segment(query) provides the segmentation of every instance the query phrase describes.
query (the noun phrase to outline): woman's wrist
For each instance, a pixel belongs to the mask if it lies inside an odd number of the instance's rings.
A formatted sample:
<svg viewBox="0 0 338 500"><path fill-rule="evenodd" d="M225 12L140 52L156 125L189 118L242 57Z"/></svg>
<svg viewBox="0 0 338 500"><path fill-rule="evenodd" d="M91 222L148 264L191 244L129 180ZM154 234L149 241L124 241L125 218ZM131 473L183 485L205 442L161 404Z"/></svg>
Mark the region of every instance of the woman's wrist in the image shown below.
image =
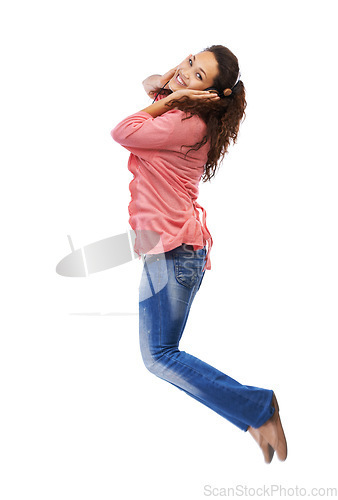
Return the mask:
<svg viewBox="0 0 338 500"><path fill-rule="evenodd" d="M140 111L145 112L151 115L151 116L155 118L155 117L159 116L168 111L173 107L171 103L172 99L172 94L170 94L170 95L166 97L155 102L149 106Z"/></svg>

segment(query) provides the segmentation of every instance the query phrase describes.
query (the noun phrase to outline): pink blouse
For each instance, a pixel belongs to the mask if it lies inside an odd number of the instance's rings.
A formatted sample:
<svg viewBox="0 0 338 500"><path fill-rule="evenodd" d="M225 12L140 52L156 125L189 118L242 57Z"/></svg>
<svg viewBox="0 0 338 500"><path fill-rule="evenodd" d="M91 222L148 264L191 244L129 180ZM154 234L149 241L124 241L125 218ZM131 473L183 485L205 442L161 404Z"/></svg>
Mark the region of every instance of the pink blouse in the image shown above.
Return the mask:
<svg viewBox="0 0 338 500"><path fill-rule="evenodd" d="M129 222L136 235L134 250L140 257L142 253L157 254L171 250L185 243L193 246L194 250L201 249L207 244L208 248L204 269L211 269L210 252L213 243L211 235L206 225L206 211L197 201L200 179L203 174L209 148L209 142L196 151L190 151L185 158L185 153L197 142L203 138L206 132L206 126L203 120L197 116L181 121L187 114L179 109L172 109L155 118L143 111L130 115L119 123L111 132L113 139L131 152L127 168L135 175L129 185L131 199L128 209L130 217ZM149 231L159 235L157 243L150 249L143 243L142 234ZM200 218L198 209L202 209L202 222Z"/></svg>

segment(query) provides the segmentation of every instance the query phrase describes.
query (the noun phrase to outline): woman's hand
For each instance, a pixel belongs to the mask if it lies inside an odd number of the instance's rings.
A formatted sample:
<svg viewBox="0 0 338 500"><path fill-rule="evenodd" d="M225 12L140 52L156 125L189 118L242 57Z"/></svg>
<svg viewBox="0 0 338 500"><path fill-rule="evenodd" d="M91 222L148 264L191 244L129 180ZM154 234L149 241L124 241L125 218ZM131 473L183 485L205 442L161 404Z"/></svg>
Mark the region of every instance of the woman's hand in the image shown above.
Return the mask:
<svg viewBox="0 0 338 500"><path fill-rule="evenodd" d="M166 83L172 79L175 74L177 70L177 66L174 68L170 69L170 70L160 77L159 82L160 85L159 88L162 88ZM167 88L169 88L168 86Z"/></svg>
<svg viewBox="0 0 338 500"><path fill-rule="evenodd" d="M151 97L152 97L175 75L177 68L177 67L171 69L163 75L152 75L145 79L142 83L147 94ZM168 85L165 88L169 89Z"/></svg>
<svg viewBox="0 0 338 500"><path fill-rule="evenodd" d="M142 83L147 94L151 97L153 97L155 93L156 93L173 77L175 73L177 68L173 68L167 72L163 75L152 75L145 79ZM169 88L168 86L165 88Z"/></svg>
<svg viewBox="0 0 338 500"><path fill-rule="evenodd" d="M172 100L175 99L175 100L185 96L192 100L207 100L209 99L214 101L215 100L219 100L220 98L217 93L208 91L200 90L185 89L182 89L175 91L169 96Z"/></svg>

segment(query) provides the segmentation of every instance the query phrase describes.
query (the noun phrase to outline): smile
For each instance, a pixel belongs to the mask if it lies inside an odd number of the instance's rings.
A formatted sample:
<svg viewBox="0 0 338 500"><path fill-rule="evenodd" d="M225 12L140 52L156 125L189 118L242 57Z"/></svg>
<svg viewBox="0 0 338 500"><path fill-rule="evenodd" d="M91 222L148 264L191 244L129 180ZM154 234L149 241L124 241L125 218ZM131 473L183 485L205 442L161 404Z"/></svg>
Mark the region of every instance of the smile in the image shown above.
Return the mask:
<svg viewBox="0 0 338 500"><path fill-rule="evenodd" d="M176 80L178 84L182 86L186 86L186 85L182 79L179 74L176 76Z"/></svg>

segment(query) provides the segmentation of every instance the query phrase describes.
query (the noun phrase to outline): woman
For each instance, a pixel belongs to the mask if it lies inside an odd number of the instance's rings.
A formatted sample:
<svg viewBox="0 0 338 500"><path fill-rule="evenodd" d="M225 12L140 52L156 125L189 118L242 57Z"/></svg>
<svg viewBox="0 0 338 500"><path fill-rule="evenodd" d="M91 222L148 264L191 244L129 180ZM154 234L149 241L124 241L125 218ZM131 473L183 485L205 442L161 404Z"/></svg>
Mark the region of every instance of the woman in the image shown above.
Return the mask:
<svg viewBox="0 0 338 500"><path fill-rule="evenodd" d="M206 225L206 212L197 202L199 181L211 181L231 142L235 143L246 105L244 84L241 80L237 57L228 49L220 45L214 45L197 54L189 56L163 76L153 74L142 83L148 95L155 98L152 104L122 121L111 132L113 139L131 152L128 167L134 176L130 184L129 222L136 236L134 249L143 260L143 269L139 291L139 330L141 351L144 363L150 372L174 385L219 414L244 431L249 431L261 448L266 463L271 463L275 450L279 460L286 460L287 446L279 415L277 400L272 390L243 385L199 359L179 349L179 345L193 300L200 287L206 270L211 269L210 254L213 239Z"/></svg>

